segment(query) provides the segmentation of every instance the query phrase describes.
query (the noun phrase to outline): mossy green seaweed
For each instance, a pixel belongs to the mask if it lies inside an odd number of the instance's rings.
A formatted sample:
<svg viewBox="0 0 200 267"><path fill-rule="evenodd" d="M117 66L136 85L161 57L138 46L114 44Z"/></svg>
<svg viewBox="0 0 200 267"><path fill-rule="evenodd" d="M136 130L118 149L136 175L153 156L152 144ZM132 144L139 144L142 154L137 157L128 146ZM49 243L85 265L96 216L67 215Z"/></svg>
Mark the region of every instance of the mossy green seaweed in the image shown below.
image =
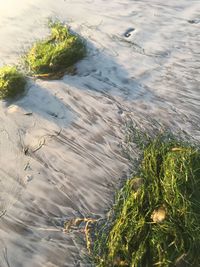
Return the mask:
<svg viewBox="0 0 200 267"><path fill-rule="evenodd" d="M86 54L86 46L84 41L77 35L71 32L65 25L58 21L54 22L50 22L49 26L51 30L51 34L49 38L36 42L30 50L25 56L25 63L32 74L39 75L57 73L65 71L69 67L73 65L83 58Z"/></svg>
<svg viewBox="0 0 200 267"><path fill-rule="evenodd" d="M15 97L21 93L23 93L25 89L26 81L25 77L24 76L21 72L19 72L15 66L4 66L0 68L0 99L14 98Z"/></svg>
<svg viewBox="0 0 200 267"><path fill-rule="evenodd" d="M102 227L98 231L94 248L95 259L98 267L120 266L143 267L151 267L156 266L160 267L189 266L200 266L200 257L199 253L200 241L200 151L196 148L174 140L163 141L162 138L158 138L149 144L144 150L143 157L138 175L128 180L124 186L117 195L116 202L113 209L114 213L112 220Z"/></svg>

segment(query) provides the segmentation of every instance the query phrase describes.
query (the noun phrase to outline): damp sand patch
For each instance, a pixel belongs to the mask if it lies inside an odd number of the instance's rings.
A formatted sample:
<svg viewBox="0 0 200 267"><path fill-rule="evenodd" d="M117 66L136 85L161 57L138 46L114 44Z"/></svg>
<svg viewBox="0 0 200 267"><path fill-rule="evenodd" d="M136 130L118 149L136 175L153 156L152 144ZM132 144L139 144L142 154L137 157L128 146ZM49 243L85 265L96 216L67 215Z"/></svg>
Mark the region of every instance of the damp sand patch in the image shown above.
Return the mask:
<svg viewBox="0 0 200 267"><path fill-rule="evenodd" d="M25 77L22 73L18 71L16 67L12 66L5 66L0 68L0 99L11 99L16 97L21 94L25 91L26 81Z"/></svg>
<svg viewBox="0 0 200 267"><path fill-rule="evenodd" d="M156 266L160 267L185 266L200 266L200 257L198 252L200 244L200 152L197 148L172 140L165 141L159 138L150 143L144 150L143 157L137 176L129 179L117 195L111 218L104 224L99 227L95 238L94 251L96 266L101 267L116 266L149 267Z"/></svg>
<svg viewBox="0 0 200 267"><path fill-rule="evenodd" d="M62 23L58 21L54 22L50 22L49 27L51 31L51 35L44 40L39 41L34 44L28 53L24 56L25 64L29 71L32 75L41 78L62 77L66 71L73 72L72 66L80 60L86 56L86 46L84 41L81 37L70 31L68 27Z"/></svg>

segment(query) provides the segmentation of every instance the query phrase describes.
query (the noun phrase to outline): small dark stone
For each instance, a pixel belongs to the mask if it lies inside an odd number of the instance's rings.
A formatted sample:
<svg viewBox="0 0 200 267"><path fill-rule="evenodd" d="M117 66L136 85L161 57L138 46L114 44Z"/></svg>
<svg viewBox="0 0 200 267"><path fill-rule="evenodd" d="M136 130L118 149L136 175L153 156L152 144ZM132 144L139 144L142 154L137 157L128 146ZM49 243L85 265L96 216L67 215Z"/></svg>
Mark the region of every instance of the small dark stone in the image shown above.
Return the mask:
<svg viewBox="0 0 200 267"><path fill-rule="evenodd" d="M23 150L24 154L27 155L29 151L29 148L28 147L24 147Z"/></svg>
<svg viewBox="0 0 200 267"><path fill-rule="evenodd" d="M135 28L131 28L127 29L127 30L124 34L125 37L130 37L132 32L135 31Z"/></svg>
<svg viewBox="0 0 200 267"><path fill-rule="evenodd" d="M188 23L192 24L196 24L200 23L200 20L195 19L197 20L194 19L192 20L188 20Z"/></svg>

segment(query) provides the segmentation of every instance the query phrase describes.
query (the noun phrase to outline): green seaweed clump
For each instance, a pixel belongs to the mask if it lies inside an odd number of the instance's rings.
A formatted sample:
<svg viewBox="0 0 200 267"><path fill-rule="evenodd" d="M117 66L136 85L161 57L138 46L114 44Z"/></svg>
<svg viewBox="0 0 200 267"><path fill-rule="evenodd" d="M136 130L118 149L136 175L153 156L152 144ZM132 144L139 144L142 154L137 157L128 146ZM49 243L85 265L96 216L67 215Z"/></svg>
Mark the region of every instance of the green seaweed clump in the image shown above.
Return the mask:
<svg viewBox="0 0 200 267"><path fill-rule="evenodd" d="M16 67L10 66L5 66L0 68L0 99L14 98L15 97L21 93L23 93L25 89L26 81L26 80L22 73L19 72Z"/></svg>
<svg viewBox="0 0 200 267"><path fill-rule="evenodd" d="M97 238L94 248L96 261L98 267L120 266L135 267L157 267L191 266L195 267L200 266L200 254L199 254L200 242L200 151L196 148L172 140L164 141L157 139L153 141L144 149L143 158L138 176L128 180L117 196L116 204L114 207L114 217L110 223L110 227L106 228L105 225L98 232Z"/></svg>
<svg viewBox="0 0 200 267"><path fill-rule="evenodd" d="M73 65L83 58L86 54L86 47L84 42L78 35L71 33L67 27L60 22L50 22L49 26L51 30L51 36L45 40L40 41L36 42L30 50L25 57L25 63L31 72L36 75L36 76L62 72L66 71L67 68Z"/></svg>

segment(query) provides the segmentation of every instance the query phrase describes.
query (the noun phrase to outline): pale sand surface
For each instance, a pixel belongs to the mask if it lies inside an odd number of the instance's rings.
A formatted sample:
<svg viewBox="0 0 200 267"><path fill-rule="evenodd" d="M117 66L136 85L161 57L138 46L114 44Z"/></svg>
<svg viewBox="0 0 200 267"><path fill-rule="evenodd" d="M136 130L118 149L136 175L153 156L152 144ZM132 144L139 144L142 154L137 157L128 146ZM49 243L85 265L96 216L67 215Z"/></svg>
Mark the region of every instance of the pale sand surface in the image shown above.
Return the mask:
<svg viewBox="0 0 200 267"><path fill-rule="evenodd" d="M126 0L103 1L61 0L9 0L0 2L0 65L17 62L19 58L34 41L45 36L48 32L46 24L49 17L58 18L66 22L72 29L80 34L87 40L88 56L77 65L77 76L65 76L61 81L50 81L30 80L25 96L12 103L0 102L0 210L6 213L0 219L0 267L41 267L90 266L84 257L85 249L80 233L65 234L60 231L65 220L81 216L100 218L105 216L105 211L112 202L114 192L120 179L129 174L129 163L122 153L120 145L124 140L125 122L131 118L143 128L148 130L153 119L160 124L165 125L174 131L184 130L196 139L200 140L199 128L200 122L200 71L199 67L200 61L200 2L184 0L180 1L142 0L138 1ZM127 30L134 28L129 37L124 36ZM188 20L196 20L189 24Z"/></svg>

